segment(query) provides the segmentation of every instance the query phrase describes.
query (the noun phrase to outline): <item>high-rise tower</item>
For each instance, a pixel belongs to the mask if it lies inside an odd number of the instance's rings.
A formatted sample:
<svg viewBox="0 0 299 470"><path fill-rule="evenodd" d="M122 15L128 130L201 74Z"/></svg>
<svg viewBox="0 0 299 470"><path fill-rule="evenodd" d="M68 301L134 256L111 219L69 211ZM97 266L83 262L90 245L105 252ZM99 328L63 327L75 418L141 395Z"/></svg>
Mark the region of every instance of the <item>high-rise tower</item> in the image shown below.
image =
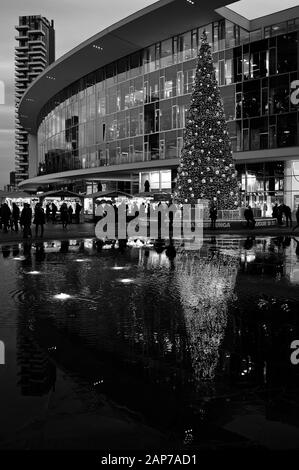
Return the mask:
<svg viewBox="0 0 299 470"><path fill-rule="evenodd" d="M16 127L15 146L15 159L16 185L23 180L28 178L29 153L28 148L28 132L19 124L18 113L18 108L20 99L26 89L35 78L49 65L55 60L55 33L53 20L50 21L40 15L32 16L19 16L19 24L15 27L19 34L16 37L18 44L15 50L15 94L16 116L15 121Z"/></svg>

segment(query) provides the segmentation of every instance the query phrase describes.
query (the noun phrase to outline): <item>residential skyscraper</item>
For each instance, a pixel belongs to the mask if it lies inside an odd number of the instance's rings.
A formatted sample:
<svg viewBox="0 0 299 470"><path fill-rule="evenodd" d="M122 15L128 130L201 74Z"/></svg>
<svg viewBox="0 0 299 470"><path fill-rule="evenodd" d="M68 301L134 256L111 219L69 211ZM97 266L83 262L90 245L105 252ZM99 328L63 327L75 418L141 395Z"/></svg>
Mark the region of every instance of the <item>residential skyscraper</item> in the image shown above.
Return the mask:
<svg viewBox="0 0 299 470"><path fill-rule="evenodd" d="M20 125L18 115L18 110L20 99L27 88L43 70L55 60L55 37L54 24L53 20L50 21L40 15L32 16L19 16L19 24L15 27L19 34L16 37L18 44L15 49L15 96L16 114L15 121L16 127L15 146L15 159L16 185L28 177L29 153L28 148L28 132Z"/></svg>

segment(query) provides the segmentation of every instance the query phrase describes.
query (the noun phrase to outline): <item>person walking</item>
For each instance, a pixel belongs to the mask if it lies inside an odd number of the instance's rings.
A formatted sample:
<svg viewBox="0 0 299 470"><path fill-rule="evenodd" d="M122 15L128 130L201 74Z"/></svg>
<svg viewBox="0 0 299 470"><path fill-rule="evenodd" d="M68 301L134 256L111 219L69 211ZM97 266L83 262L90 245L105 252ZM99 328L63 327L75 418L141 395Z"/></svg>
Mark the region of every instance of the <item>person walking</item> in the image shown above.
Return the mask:
<svg viewBox="0 0 299 470"><path fill-rule="evenodd" d="M217 212L217 209L214 204L212 204L210 209L209 216L210 214L211 224L211 229L216 229Z"/></svg>
<svg viewBox="0 0 299 470"><path fill-rule="evenodd" d="M21 215L20 220L20 224L23 228L23 238L25 238L32 237L31 227L32 219L32 210L29 204L25 202Z"/></svg>
<svg viewBox="0 0 299 470"><path fill-rule="evenodd" d="M11 211L7 203L4 203L2 207L1 214L1 218L3 226L4 233L6 233L8 232L8 228L10 224L11 212Z"/></svg>
<svg viewBox="0 0 299 470"><path fill-rule="evenodd" d="M62 225L63 229L67 229L67 227L69 216L67 205L66 203L63 203L60 208L60 213Z"/></svg>
<svg viewBox="0 0 299 470"><path fill-rule="evenodd" d="M72 224L73 216L73 209L72 205L69 205L68 210L69 219L69 223Z"/></svg>
<svg viewBox="0 0 299 470"><path fill-rule="evenodd" d="M56 216L58 208L57 207L55 203L53 201L52 206L52 223L55 224L56 222Z"/></svg>
<svg viewBox="0 0 299 470"><path fill-rule="evenodd" d="M35 224L35 236L38 237L38 230L40 226L40 232L41 232L40 236L43 237L44 233L45 215L44 210L41 205L40 203L37 203L35 207L34 219L33 223Z"/></svg>
<svg viewBox="0 0 299 470"><path fill-rule="evenodd" d="M299 226L299 204L296 211L296 225L293 229L294 232Z"/></svg>
<svg viewBox="0 0 299 470"><path fill-rule="evenodd" d="M18 227L20 216L20 210L16 203L13 203L12 206L12 227L17 234L18 232Z"/></svg>

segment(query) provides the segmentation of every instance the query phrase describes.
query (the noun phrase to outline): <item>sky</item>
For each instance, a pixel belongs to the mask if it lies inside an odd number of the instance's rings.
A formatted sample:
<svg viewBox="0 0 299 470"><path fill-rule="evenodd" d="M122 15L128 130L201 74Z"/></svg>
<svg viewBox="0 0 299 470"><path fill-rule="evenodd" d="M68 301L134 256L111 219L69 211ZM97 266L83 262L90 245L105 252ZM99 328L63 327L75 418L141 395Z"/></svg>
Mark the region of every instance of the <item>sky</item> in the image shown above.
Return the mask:
<svg viewBox="0 0 299 470"><path fill-rule="evenodd" d="M0 189L9 182L9 172L14 169L14 50L16 44L15 37L18 32L14 29L20 15L28 15L41 14L50 20L54 18L56 34L56 59L86 39L119 20L155 2L150 0L25 0L1 0L0 13L0 80L5 83L5 104L0 104ZM249 19L271 13L281 9L299 5L299 0L246 0L242 0L230 6L236 11Z"/></svg>

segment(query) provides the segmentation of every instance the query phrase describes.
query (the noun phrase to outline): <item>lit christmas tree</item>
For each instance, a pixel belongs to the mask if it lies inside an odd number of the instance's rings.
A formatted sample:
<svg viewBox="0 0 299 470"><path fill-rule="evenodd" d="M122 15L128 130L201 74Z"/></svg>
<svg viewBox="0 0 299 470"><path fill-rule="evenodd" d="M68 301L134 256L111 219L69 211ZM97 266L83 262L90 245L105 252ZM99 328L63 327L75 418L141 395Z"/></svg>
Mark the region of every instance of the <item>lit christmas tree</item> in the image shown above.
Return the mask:
<svg viewBox="0 0 299 470"><path fill-rule="evenodd" d="M227 129L223 103L214 70L211 51L205 32L203 32L195 79L191 100L191 104L186 117L186 126L184 136L184 145L180 159L175 196L176 203L196 203L198 199L206 199L213 203L219 209L237 209L239 202L239 189L232 155L231 144Z"/></svg>

